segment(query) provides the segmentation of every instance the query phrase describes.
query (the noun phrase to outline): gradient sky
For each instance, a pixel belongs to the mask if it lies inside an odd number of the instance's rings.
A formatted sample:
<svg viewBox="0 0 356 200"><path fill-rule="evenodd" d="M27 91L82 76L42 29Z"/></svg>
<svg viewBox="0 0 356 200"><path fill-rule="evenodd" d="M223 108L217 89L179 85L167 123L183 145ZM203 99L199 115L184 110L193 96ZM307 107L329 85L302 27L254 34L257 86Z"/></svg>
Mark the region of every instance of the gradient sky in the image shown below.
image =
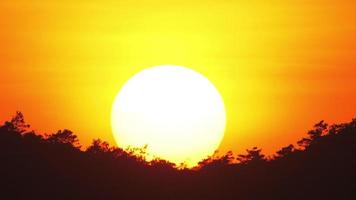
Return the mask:
<svg viewBox="0 0 356 200"><path fill-rule="evenodd" d="M171 64L189 67L203 74L213 82L221 93L226 104L228 121L226 133L220 148L223 152L229 150L240 153L247 148L259 146L267 153L271 153L283 146L297 141L321 118L333 123L347 121L356 116L356 0L289 0L214 1L210 0L190 1L146 0L142 1L94 0L31 0L1 0L0 5L0 89L2 93L0 100L0 122L9 119L17 109L22 111L34 130L44 133L49 133L65 128L73 130L79 137L85 147L94 138L100 138L114 144L110 126L110 113L114 97L121 87L132 75L148 67L165 64Z"/></svg>

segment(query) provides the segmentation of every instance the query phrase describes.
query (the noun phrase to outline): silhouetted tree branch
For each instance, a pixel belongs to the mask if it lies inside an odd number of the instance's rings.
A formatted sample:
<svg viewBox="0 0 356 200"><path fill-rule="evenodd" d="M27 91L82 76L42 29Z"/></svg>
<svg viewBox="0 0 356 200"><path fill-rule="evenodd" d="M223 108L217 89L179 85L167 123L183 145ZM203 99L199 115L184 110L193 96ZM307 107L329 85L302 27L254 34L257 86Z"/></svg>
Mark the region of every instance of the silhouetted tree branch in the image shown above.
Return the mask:
<svg viewBox="0 0 356 200"><path fill-rule="evenodd" d="M78 139L76 135L71 131L70 130L64 129L65 130L60 130L53 134L47 135L47 140L49 143L58 144L65 144L70 145L77 148L80 148L80 144Z"/></svg>
<svg viewBox="0 0 356 200"><path fill-rule="evenodd" d="M302 138L301 140L297 142L299 146L306 148L311 145L311 143L315 142L316 141L322 137L322 135L326 133L328 129L328 124L326 123L323 120L318 123L314 125L314 129L311 130L307 132L308 137L306 138Z"/></svg>
<svg viewBox="0 0 356 200"><path fill-rule="evenodd" d="M228 165L233 163L234 159L235 159L233 154L232 151L229 151L225 154L221 156L217 155L220 153L217 151L215 151L213 155L206 158L199 162L197 167L195 168L198 169L207 169L220 168Z"/></svg>
<svg viewBox="0 0 356 200"><path fill-rule="evenodd" d="M17 111L10 121L6 121L2 127L0 127L6 131L14 133L22 134L27 131L27 129L31 126L25 122L23 114L21 112Z"/></svg>
<svg viewBox="0 0 356 200"><path fill-rule="evenodd" d="M290 144L292 145L289 145L285 147L283 147L280 151L279 149L276 153L276 155L277 153L276 158L280 158L288 156L293 153L295 149L294 146L295 145Z"/></svg>
<svg viewBox="0 0 356 200"><path fill-rule="evenodd" d="M265 154L264 156L261 152L262 150L256 147L251 148L253 149L247 149L247 154L239 154L237 158L236 159L242 164L257 164L266 161Z"/></svg>
<svg viewBox="0 0 356 200"><path fill-rule="evenodd" d="M94 154L97 154L106 153L110 151L110 148L108 143L103 141L99 139L95 139L89 147L87 147L86 152Z"/></svg>

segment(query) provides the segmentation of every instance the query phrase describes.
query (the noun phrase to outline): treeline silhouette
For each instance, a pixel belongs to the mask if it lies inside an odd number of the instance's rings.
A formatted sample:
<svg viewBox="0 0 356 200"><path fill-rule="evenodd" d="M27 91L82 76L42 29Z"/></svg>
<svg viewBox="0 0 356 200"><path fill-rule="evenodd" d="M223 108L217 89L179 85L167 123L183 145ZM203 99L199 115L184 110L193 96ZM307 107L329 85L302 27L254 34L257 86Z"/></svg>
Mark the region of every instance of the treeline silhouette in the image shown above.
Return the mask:
<svg viewBox="0 0 356 200"><path fill-rule="evenodd" d="M356 199L356 118L348 123L329 125L322 121L316 124L313 129L307 132L307 136L299 141L297 146L289 145L277 151L275 155L267 158L258 147L246 150L246 154L234 156L231 151L222 156L214 155L200 162L198 166L192 169L187 169L183 165L177 166L165 160L156 159L149 162L144 160L145 148L125 150L111 146L106 142L97 139L93 141L91 145L83 150L76 135L69 130L61 130L55 133L47 135L41 135L29 130L30 126L25 121L22 113L17 112L15 116L0 127L0 199L111 199L259 199L337 199Z"/></svg>

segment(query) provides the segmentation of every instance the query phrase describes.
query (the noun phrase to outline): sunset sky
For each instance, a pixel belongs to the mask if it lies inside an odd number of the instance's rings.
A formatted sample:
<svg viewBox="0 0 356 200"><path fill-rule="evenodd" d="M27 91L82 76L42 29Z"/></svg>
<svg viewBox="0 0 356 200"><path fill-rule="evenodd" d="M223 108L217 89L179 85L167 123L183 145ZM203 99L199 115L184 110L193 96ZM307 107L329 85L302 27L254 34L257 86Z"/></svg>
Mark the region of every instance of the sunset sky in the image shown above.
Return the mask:
<svg viewBox="0 0 356 200"><path fill-rule="evenodd" d="M75 132L85 147L95 138L100 138L114 145L110 122L110 113L115 96L125 82L136 73L149 67L166 64L180 65L196 70L207 77L219 90L224 100L227 113L227 130L219 149L223 152L230 150L239 153L253 146L261 147L265 153L271 154L281 147L297 141L317 122L323 119L329 122L345 122L356 116L356 0L284 0L218 1L206 0L196 1L122 0L47 0L1 0L0 5L0 92L0 122L9 119L17 110L22 111L34 130L43 133L52 133L59 129L67 128Z"/></svg>

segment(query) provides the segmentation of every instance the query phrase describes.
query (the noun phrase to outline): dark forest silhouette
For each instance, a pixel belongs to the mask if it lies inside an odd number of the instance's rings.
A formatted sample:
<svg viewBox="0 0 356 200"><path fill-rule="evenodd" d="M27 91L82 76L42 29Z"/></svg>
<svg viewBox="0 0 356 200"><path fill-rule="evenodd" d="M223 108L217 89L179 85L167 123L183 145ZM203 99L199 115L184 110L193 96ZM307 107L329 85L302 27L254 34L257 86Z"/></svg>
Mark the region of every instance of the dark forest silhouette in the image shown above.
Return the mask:
<svg viewBox="0 0 356 200"><path fill-rule="evenodd" d="M266 157L259 148L255 147L247 150L246 154L234 156L231 151L222 156L214 155L200 162L198 166L193 169L187 169L164 160L158 159L148 162L144 160L145 148L125 150L111 146L106 142L99 139L94 140L90 146L83 150L76 135L69 130L61 130L55 133L47 135L41 135L29 130L29 125L25 122L22 114L18 111L15 116L0 127L0 199L131 199L278 199L356 199L356 118L348 123L329 125L322 121L316 124L313 129L308 132L306 137L297 142L298 146L289 145L282 148L272 157Z"/></svg>

